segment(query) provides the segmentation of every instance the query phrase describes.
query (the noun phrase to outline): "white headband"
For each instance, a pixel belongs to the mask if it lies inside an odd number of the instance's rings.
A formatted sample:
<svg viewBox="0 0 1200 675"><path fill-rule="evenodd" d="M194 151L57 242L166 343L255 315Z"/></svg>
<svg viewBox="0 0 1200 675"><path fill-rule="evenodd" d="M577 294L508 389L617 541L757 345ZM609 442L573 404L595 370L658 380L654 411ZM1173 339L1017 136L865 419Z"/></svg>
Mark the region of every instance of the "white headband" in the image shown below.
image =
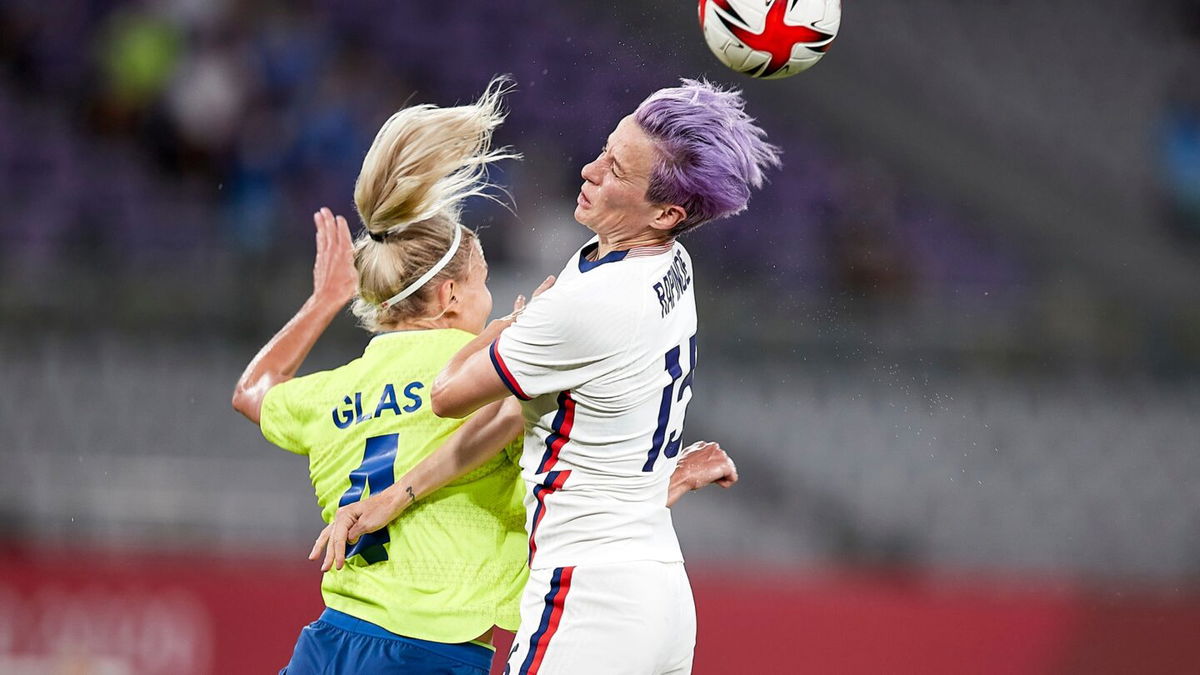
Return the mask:
<svg viewBox="0 0 1200 675"><path fill-rule="evenodd" d="M381 304L381 309L387 309L406 298L426 284L446 266L458 250L461 240L462 225L455 224L454 238L448 250L440 260L430 268L427 272L404 289Z"/></svg>

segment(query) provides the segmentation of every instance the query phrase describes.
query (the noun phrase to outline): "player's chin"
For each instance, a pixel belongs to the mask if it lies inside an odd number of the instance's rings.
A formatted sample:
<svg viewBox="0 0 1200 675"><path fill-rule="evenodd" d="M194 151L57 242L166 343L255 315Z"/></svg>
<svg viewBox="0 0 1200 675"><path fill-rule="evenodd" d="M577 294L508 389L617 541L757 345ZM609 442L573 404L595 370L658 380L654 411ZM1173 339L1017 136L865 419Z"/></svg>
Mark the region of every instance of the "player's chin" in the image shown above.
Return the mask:
<svg viewBox="0 0 1200 675"><path fill-rule="evenodd" d="M590 223L591 219L585 207L581 205L577 205L574 211L573 216L576 221L592 230L592 227Z"/></svg>

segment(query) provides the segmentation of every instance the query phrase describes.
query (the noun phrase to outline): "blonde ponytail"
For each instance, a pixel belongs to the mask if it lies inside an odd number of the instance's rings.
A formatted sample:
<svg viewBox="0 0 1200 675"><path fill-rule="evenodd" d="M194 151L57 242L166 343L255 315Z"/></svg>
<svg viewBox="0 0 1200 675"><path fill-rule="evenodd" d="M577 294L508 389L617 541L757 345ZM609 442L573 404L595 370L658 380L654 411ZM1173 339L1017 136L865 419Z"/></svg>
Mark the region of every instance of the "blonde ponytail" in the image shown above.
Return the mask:
<svg viewBox="0 0 1200 675"><path fill-rule="evenodd" d="M355 203L366 232L357 239L354 258L359 272L359 294L351 308L365 328L375 332L404 319L423 316L431 297L432 282L411 290L412 294L392 304L388 301L435 267L446 255L455 239L463 200L474 195L495 199L488 191L492 186L486 179L488 165L499 160L520 157L504 148L493 150L490 146L493 131L503 122L502 97L512 88L508 77L496 77L475 104L446 108L420 104L393 114L381 128L365 158L355 186ZM474 233L464 229L461 233L462 244L430 281L464 278L471 251L478 246Z"/></svg>
<svg viewBox="0 0 1200 675"><path fill-rule="evenodd" d="M457 218L462 201L471 196L487 196L486 168L497 160L520 157L505 148L490 150L492 132L503 122L505 115L500 108L503 95L512 88L508 77L497 77L492 80L479 100L472 105L444 108L426 104L404 109L394 114L381 128L365 158L355 188L355 203L364 224L371 233L383 235L394 228L427 219L439 214Z"/></svg>

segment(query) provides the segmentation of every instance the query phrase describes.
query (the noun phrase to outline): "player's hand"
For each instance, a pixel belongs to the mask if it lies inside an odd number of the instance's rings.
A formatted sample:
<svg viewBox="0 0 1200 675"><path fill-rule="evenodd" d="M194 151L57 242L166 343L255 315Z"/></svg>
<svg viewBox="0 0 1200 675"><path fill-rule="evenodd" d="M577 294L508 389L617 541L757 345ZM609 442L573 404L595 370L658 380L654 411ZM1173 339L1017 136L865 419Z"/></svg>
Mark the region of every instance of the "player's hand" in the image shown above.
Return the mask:
<svg viewBox="0 0 1200 675"><path fill-rule="evenodd" d="M524 295L518 295L514 303L513 310L511 314L505 317L501 320L514 321L519 316L526 306L526 299ZM553 286L556 281L555 275L550 275L535 289L532 295L533 299L537 297Z"/></svg>
<svg viewBox="0 0 1200 675"><path fill-rule="evenodd" d="M533 299L537 297L552 287L556 282L556 278L554 275L550 275L539 285L532 294Z"/></svg>
<svg viewBox="0 0 1200 675"><path fill-rule="evenodd" d="M682 452L675 472L695 490L714 483L724 488L729 488L737 482L738 476L736 466L725 451L717 443L701 441L688 446Z"/></svg>
<svg viewBox="0 0 1200 675"><path fill-rule="evenodd" d="M334 215L329 208L323 207L312 215L316 226L316 245L317 249L313 271L313 296L322 301L340 306L349 301L358 290L358 276L354 264L353 243L345 217Z"/></svg>
<svg viewBox="0 0 1200 675"><path fill-rule="evenodd" d="M364 500L339 508L332 522L324 528L316 540L308 558L315 561L323 555L322 572L327 571L332 568L342 569L345 562L346 547L356 543L361 536L384 528L402 512L406 503L398 503L394 495L387 490Z"/></svg>

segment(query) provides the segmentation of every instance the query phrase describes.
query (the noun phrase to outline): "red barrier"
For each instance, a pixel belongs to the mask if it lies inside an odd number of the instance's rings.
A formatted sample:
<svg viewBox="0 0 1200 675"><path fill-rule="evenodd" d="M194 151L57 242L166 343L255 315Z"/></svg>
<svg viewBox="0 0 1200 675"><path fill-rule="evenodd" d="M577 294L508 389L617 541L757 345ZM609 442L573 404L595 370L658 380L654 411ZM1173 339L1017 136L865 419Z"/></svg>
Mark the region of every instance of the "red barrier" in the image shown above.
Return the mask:
<svg viewBox="0 0 1200 675"><path fill-rule="evenodd" d="M1148 589L1106 594L1058 584L1023 581L956 581L879 576L822 575L776 571L731 577L711 570L691 572L698 605L699 625L695 673L887 673L891 675L946 673L979 675L1152 673L1159 675L1200 673L1200 593L1156 593Z"/></svg>
<svg viewBox="0 0 1200 675"><path fill-rule="evenodd" d="M1103 596L1060 585L1019 583L919 581L908 578L853 575L815 575L810 571L771 571L691 566L700 623L695 672L699 675L822 673L937 674L1200 673L1200 593L1158 595L1146 590ZM304 561L43 551L0 558L0 674L223 675L274 673L286 662L300 628L321 612L317 567ZM501 640L499 654L507 653L507 640Z"/></svg>
<svg viewBox="0 0 1200 675"><path fill-rule="evenodd" d="M0 672L13 673L11 664L42 663L37 673L87 673L155 675L261 674L277 672L287 661L299 630L320 613L319 571L315 565L266 559L214 559L201 557L95 553L64 550L0 559Z"/></svg>

